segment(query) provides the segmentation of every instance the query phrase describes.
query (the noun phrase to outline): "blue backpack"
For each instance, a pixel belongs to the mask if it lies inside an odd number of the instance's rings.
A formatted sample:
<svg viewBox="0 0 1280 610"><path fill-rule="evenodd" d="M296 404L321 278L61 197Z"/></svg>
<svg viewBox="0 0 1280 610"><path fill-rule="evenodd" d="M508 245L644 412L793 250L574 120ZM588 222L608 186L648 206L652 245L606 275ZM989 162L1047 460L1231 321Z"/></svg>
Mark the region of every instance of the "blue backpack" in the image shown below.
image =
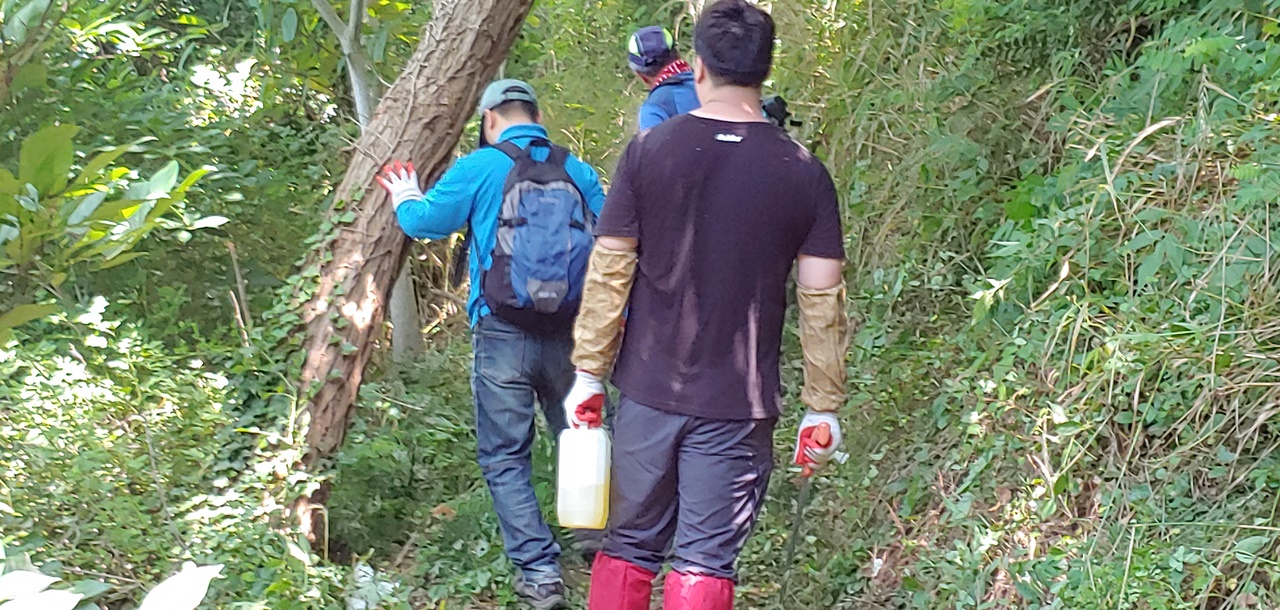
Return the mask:
<svg viewBox="0 0 1280 610"><path fill-rule="evenodd" d="M482 292L486 303L494 314L522 328L537 332L569 329L578 310L589 257L594 242L593 229L596 220L583 195L565 169L569 151L540 138L532 140L524 150L508 141L493 145L513 160L514 166L507 176L490 267L482 277ZM531 154L535 146L549 150L546 160L539 162Z"/></svg>

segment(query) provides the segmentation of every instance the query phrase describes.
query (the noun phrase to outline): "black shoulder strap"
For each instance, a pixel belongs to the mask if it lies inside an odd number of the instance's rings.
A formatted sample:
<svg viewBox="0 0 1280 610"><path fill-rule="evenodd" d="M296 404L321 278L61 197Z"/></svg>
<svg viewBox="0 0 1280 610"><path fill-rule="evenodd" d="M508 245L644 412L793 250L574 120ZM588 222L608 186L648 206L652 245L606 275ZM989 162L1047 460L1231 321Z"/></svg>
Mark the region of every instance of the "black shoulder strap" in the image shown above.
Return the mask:
<svg viewBox="0 0 1280 610"><path fill-rule="evenodd" d="M530 148L537 146L547 148L553 151L557 148L549 140L539 137L533 137L524 149L508 140L491 145L505 154L514 161L527 155Z"/></svg>
<svg viewBox="0 0 1280 610"><path fill-rule="evenodd" d="M546 162L561 167L565 167L570 153L569 149L551 144L549 153Z"/></svg>
<svg viewBox="0 0 1280 610"><path fill-rule="evenodd" d="M514 161L525 155L525 151L510 141L504 141L491 145L496 149L502 152Z"/></svg>
<svg viewBox="0 0 1280 610"><path fill-rule="evenodd" d="M459 242L454 251L452 257L452 265L449 275L449 288L457 287L462 285L466 273L468 269L468 263L469 251L473 233L468 226L464 233L463 239Z"/></svg>

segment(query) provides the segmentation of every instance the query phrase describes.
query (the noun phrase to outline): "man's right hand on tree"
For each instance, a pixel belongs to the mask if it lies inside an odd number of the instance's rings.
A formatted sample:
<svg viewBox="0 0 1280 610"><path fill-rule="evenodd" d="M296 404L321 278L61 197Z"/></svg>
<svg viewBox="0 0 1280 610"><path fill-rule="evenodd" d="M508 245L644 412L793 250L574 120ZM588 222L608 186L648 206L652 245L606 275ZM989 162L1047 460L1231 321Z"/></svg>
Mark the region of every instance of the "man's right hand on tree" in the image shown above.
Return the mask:
<svg viewBox="0 0 1280 610"><path fill-rule="evenodd" d="M566 397L564 403L566 419L570 426L576 428L590 428L599 427L603 420L603 410L605 398L605 388L600 377L586 371L578 370L572 387Z"/></svg>
<svg viewBox="0 0 1280 610"><path fill-rule="evenodd" d="M398 208L402 204L408 201L421 199L425 196L419 185L418 175L412 163L403 163L399 161L394 161L384 167L382 173L374 177L378 182L391 196L394 208Z"/></svg>

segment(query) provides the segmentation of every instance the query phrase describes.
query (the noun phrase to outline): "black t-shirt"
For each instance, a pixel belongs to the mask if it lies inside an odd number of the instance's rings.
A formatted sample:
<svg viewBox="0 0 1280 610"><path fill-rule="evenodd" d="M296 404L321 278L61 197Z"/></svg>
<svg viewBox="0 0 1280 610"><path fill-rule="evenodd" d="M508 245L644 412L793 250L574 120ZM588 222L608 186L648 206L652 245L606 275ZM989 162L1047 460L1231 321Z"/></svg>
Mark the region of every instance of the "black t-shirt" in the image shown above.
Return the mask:
<svg viewBox="0 0 1280 610"><path fill-rule="evenodd" d="M627 397L653 408L711 419L760 419L778 416L781 405L779 360L787 281L797 255L844 259L843 238L835 186L823 164L779 128L767 123L736 123L682 114L634 138L621 158L597 228L597 235L638 239L638 265L623 342L612 380Z"/></svg>

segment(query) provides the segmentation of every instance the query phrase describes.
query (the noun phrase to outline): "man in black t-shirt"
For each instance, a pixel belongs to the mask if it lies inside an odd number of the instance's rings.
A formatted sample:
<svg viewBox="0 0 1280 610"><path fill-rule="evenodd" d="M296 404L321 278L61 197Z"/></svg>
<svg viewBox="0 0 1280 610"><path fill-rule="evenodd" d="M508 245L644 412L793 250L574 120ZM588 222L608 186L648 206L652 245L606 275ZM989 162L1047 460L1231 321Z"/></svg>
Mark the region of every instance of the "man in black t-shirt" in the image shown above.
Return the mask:
<svg viewBox="0 0 1280 610"><path fill-rule="evenodd" d="M614 445L610 517L605 546L593 565L590 610L648 610L652 581L671 548L673 569L664 584L666 610L726 610L732 608L736 559L758 515L772 468L772 433L782 407L779 366L787 281L795 266L806 377L801 399L809 408L797 436L796 464L816 467L834 456L841 434L836 412L843 405L847 322L844 309L843 239L834 184L821 162L760 114L760 90L770 68L774 31L770 15L742 0L722 0L709 8L696 25L694 78L702 108L671 119L632 140L621 159L600 221L575 332L576 382L565 401L566 415L575 426L598 420L604 392L602 377L610 372L623 397L613 418ZM830 429L830 442L818 444L819 429ZM622 311L629 306L625 336L621 332Z"/></svg>

